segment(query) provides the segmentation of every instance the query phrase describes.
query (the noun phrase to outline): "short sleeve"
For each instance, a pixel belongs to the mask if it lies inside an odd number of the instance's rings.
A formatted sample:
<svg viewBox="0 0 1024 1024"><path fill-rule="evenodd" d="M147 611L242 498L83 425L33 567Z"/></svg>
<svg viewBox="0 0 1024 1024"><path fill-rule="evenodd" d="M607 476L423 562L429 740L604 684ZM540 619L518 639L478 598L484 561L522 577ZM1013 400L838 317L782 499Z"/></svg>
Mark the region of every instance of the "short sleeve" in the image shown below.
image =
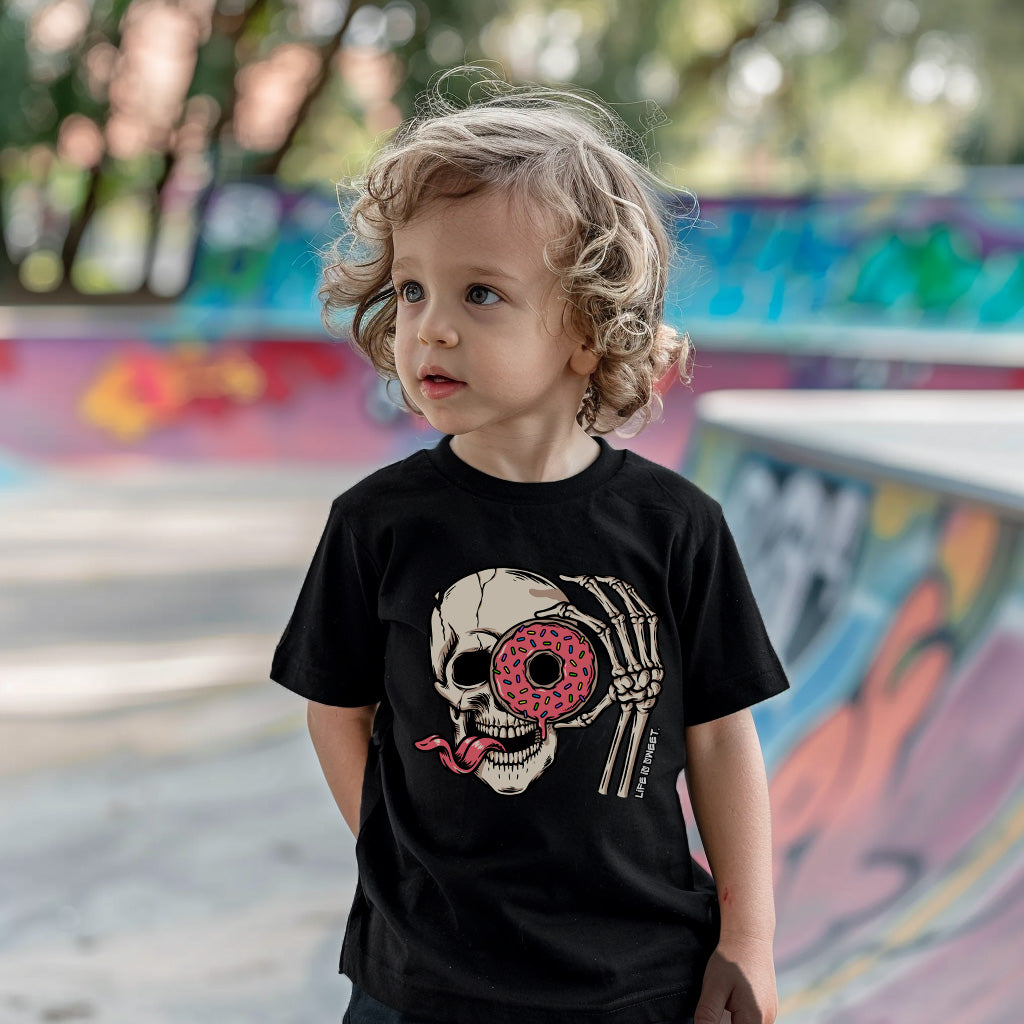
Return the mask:
<svg viewBox="0 0 1024 1024"><path fill-rule="evenodd" d="M716 524L692 558L689 592L680 624L684 686L684 717L686 726L696 725L734 713L789 688L787 676L769 638L732 535L719 507Z"/></svg>
<svg viewBox="0 0 1024 1024"><path fill-rule="evenodd" d="M305 578L293 612L273 656L270 678L304 697L323 704L344 707L359 707L377 703L382 699L384 671L384 628L376 610L381 575L372 558L349 527L335 502Z"/></svg>

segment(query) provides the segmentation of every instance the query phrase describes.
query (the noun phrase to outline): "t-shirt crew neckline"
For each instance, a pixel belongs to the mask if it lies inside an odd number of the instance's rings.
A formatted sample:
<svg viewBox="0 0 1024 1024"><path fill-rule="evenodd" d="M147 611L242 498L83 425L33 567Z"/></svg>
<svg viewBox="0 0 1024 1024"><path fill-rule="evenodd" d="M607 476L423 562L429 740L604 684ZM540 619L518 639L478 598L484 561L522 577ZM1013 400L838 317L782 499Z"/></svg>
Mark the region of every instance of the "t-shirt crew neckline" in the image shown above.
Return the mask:
<svg viewBox="0 0 1024 1024"><path fill-rule="evenodd" d="M452 451L451 442L454 435L445 435L434 448L428 449L428 455L438 471L459 486L479 496L512 503L540 504L565 501L588 495L611 479L622 466L627 454L625 450L613 448L602 436L592 435L600 448L597 458L579 473L561 480L542 482L524 482L508 480L490 475L468 464Z"/></svg>

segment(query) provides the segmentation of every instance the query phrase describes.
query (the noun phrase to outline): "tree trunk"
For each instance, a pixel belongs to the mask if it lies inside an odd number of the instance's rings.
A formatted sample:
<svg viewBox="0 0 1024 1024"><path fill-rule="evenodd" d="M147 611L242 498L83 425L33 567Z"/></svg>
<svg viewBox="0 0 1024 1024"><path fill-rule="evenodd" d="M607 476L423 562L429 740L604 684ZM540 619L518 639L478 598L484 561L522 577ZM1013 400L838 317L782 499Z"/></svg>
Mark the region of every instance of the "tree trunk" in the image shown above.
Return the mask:
<svg viewBox="0 0 1024 1024"><path fill-rule="evenodd" d="M279 147L260 164L259 170L262 174L273 175L277 173L281 163L291 148L298 133L316 100L323 91L330 77L331 63L341 47L342 41L354 14L368 0L351 0L342 24L332 38L320 48L320 70L299 107L289 131Z"/></svg>
<svg viewBox="0 0 1024 1024"><path fill-rule="evenodd" d="M6 221L6 207L2 185L0 181L0 302L9 301L21 291L18 275L18 269L10 255L6 242L6 237L3 227Z"/></svg>
<svg viewBox="0 0 1024 1024"><path fill-rule="evenodd" d="M85 199L78 216L71 221L62 249L61 257L64 273L64 281L68 287L74 287L71 283L71 271L79 250L85 231L98 206L98 195L102 177L103 159L90 170L88 186Z"/></svg>

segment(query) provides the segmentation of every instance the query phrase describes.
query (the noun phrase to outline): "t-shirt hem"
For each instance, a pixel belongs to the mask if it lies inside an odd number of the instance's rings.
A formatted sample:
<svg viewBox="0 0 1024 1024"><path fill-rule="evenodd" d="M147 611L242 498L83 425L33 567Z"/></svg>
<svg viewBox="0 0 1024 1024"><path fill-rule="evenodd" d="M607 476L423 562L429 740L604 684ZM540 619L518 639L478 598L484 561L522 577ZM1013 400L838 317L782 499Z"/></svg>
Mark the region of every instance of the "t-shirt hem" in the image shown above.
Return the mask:
<svg viewBox="0 0 1024 1024"><path fill-rule="evenodd" d="M759 687L755 690L738 693L730 700L726 700L717 705L714 709L685 716L685 726L690 727L707 723L756 705L789 689L791 685L785 673L771 667L767 667L725 681L722 686L735 686L739 684L759 684L763 681L768 681L768 685Z"/></svg>
<svg viewBox="0 0 1024 1024"><path fill-rule="evenodd" d="M349 688L342 694L337 686L324 681L325 674L321 670L298 657L287 657L279 651L274 654L269 678L307 700L335 707L363 707L380 703L381 695L365 691L353 691Z"/></svg>
<svg viewBox="0 0 1024 1024"><path fill-rule="evenodd" d="M565 1006L545 1006L522 1003L494 1002L474 997L452 996L406 982L399 986L388 982L394 974L381 964L381 976L368 977L356 967L350 967L343 962L338 970L375 999L401 1013L445 1024L473 1024L484 1019L489 1024L659 1024L664 1021L692 1017L699 993L685 987L644 995L623 1002L595 1007Z"/></svg>

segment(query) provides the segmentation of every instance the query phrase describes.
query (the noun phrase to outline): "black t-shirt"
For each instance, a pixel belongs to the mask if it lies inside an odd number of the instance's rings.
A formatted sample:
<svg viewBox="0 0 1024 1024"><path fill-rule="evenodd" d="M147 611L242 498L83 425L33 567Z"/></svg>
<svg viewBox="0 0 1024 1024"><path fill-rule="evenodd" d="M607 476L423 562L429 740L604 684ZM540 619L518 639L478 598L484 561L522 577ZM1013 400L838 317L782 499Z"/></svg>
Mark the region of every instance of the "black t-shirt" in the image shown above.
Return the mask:
<svg viewBox="0 0 1024 1024"><path fill-rule="evenodd" d="M450 438L370 475L336 499L297 603L274 657L271 678L311 700L340 707L379 704L364 782L357 847L358 881L339 968L376 999L406 1013L456 1024L629 1024L684 1018L692 1013L720 922L713 883L690 856L676 781L685 764L684 728L729 714L786 689L788 682L765 630L719 504L678 474L597 437L599 457L575 477L525 484L496 478L471 467L451 451Z"/></svg>

